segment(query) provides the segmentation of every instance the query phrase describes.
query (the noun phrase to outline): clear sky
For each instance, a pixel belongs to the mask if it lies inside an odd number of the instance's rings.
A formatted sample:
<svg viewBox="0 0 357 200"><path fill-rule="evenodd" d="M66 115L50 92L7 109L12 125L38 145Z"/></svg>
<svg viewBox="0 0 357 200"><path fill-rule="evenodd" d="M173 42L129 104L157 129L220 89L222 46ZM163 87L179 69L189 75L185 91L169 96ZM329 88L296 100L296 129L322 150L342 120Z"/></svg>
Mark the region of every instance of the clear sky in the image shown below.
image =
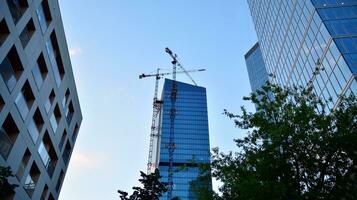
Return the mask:
<svg viewBox="0 0 357 200"><path fill-rule="evenodd" d="M128 190L134 185L138 185L139 171L145 171L147 161L154 86L154 79L138 80L138 74L153 72L157 67L171 69L170 59L164 51L164 47L169 47L178 55L181 62L186 69L206 68L207 72L191 73L198 84L207 88L210 135L211 148L218 146L225 151L235 149L233 139L242 136L245 132L235 128L232 122L222 114L224 107L237 113L242 105L247 105L251 111L255 107L243 101L242 97L249 94L250 87L244 59L244 55L257 40L246 0L179 0L175 1L161 0L59 0L60 6L83 115L83 121L61 192L60 200L118 200L117 189ZM185 75L180 74L177 80L189 82Z"/></svg>

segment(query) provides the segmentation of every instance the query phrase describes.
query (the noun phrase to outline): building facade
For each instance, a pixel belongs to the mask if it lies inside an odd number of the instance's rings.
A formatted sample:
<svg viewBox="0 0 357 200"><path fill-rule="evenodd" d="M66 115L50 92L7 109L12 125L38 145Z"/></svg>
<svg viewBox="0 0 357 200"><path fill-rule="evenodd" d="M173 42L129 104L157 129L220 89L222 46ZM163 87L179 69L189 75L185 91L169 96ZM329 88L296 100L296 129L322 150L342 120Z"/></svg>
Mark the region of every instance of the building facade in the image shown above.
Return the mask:
<svg viewBox="0 0 357 200"><path fill-rule="evenodd" d="M195 181L199 174L198 163L210 163L210 151L209 138L208 119L207 108L206 89L202 87L192 85L180 82L176 82L177 86L176 105L175 103L176 114L174 124L174 137L175 149L173 155L173 165L174 169L173 178L173 188L172 197L180 197L181 200L189 200L196 199L193 191L192 190L192 182ZM173 81L166 78L163 88L162 96L163 104L161 114L161 132L159 160L159 168L163 181L167 182L168 178L169 164L169 152L168 147L170 136L170 128L171 92ZM159 199L167 200L167 192ZM211 183L207 183L207 187L211 187Z"/></svg>
<svg viewBox="0 0 357 200"><path fill-rule="evenodd" d="M69 54L58 4L58 0L2 0L0 4L0 126L0 166L11 167L14 177L9 178L10 182L19 185L15 190L14 194L9 195L6 199L23 200L53 200L58 198L68 165L81 123L82 116L71 65Z"/></svg>
<svg viewBox="0 0 357 200"><path fill-rule="evenodd" d="M253 92L259 89L269 81L268 75L262 55L259 45L258 41L245 55L246 66L247 68L250 83L252 91Z"/></svg>
<svg viewBox="0 0 357 200"><path fill-rule="evenodd" d="M357 90L356 74L357 70L357 0L268 0L264 1L258 0L248 0L249 6L257 34L262 53L271 82L285 86L290 86L294 85L305 86L312 85L315 93L322 98L328 102L328 108L334 108L338 103L339 97L343 95L356 94ZM327 101L331 98L332 102Z"/></svg>

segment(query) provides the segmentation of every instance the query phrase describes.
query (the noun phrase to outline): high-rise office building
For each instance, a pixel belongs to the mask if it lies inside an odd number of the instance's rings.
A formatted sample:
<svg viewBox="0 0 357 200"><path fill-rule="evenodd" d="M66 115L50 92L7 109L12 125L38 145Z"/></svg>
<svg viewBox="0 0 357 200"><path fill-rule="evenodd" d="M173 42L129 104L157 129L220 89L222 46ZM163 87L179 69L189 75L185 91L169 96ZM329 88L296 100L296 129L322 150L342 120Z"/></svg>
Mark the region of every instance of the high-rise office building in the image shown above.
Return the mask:
<svg viewBox="0 0 357 200"><path fill-rule="evenodd" d="M192 182L198 177L199 173L198 163L210 163L210 154L209 135L207 109L206 89L202 87L192 85L180 82L176 82L177 91L175 108L176 112L174 124L174 137L175 149L173 155L173 188L172 197L180 197L181 200L189 200L196 199L194 192L192 190ZM163 88L162 96L163 104L161 114L161 135L159 159L159 168L163 181L167 183L169 168L169 152L168 147L170 136L170 120L171 100L172 80L166 79ZM167 193L160 199L167 200ZM207 183L207 187L211 187L211 183Z"/></svg>
<svg viewBox="0 0 357 200"><path fill-rule="evenodd" d="M248 0L249 5L262 53L268 73L272 75L269 81L285 86L298 85L303 86L312 85L315 93L325 100L332 98L333 101L328 103L329 108L336 106L341 95L348 95L352 93L357 94L357 88L356 76L357 68L357 0L268 0L264 1L258 0Z"/></svg>
<svg viewBox="0 0 357 200"><path fill-rule="evenodd" d="M249 79L252 91L253 92L259 89L269 81L268 75L262 55L259 45L259 43L256 43L245 55L246 66L248 71Z"/></svg>
<svg viewBox="0 0 357 200"><path fill-rule="evenodd" d="M10 194L6 199L23 200L53 200L58 198L76 139L81 123L82 117L63 27L57 0L2 0L0 4L0 142L0 166L11 168L15 176L9 179L10 183L18 184L14 194Z"/></svg>

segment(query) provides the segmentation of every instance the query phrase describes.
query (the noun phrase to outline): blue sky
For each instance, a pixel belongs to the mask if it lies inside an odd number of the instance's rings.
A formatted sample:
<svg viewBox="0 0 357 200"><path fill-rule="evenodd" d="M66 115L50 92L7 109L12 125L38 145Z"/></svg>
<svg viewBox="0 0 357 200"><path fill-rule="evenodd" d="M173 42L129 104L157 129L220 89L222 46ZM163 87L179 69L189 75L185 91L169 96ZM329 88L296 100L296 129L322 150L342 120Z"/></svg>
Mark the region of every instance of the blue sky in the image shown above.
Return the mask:
<svg viewBox="0 0 357 200"><path fill-rule="evenodd" d="M176 53L186 69L206 68L207 72L191 73L198 84L207 88L211 148L217 146L226 151L235 149L233 139L244 135L244 131L235 128L232 122L222 114L224 108L238 113L242 104L253 110L253 106L243 101L242 97L249 94L250 88L244 59L244 55L257 40L246 0L183 0L177 1L157 0L153 1L135 0L107 0L103 1L93 0L62 0L59 1L83 115L83 121L61 192L60 200L79 200L118 199L117 189L128 190L133 186L138 184L139 170L146 171L154 85L154 79L138 80L138 74L152 72L158 67L170 69L170 59L164 51L164 47L169 47ZM185 75L180 74L178 80L190 83Z"/></svg>

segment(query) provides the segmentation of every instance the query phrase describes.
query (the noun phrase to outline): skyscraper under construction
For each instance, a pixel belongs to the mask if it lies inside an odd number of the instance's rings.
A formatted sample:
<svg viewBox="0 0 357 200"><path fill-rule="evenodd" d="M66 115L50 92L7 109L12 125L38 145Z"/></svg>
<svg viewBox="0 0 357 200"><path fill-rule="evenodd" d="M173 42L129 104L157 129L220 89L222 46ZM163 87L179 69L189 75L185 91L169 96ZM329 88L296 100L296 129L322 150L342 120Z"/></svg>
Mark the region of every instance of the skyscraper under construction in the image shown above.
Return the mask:
<svg viewBox="0 0 357 200"><path fill-rule="evenodd" d="M210 155L209 134L207 108L206 88L176 81L176 88L177 90L175 106L175 115L173 131L174 147L173 160L172 164L173 168L172 182L173 181L172 197L178 197L182 200L187 200L196 199L192 186L194 180L195 181L199 174L198 163L210 163ZM156 154L159 165L158 167L162 176L162 181L165 182L169 179L169 157L170 131L171 94L174 81L165 78L162 95L162 101L160 127L161 136L159 140L159 147L160 151ZM161 199L165 200L169 197L167 192ZM211 183L207 183L207 187L211 187Z"/></svg>

